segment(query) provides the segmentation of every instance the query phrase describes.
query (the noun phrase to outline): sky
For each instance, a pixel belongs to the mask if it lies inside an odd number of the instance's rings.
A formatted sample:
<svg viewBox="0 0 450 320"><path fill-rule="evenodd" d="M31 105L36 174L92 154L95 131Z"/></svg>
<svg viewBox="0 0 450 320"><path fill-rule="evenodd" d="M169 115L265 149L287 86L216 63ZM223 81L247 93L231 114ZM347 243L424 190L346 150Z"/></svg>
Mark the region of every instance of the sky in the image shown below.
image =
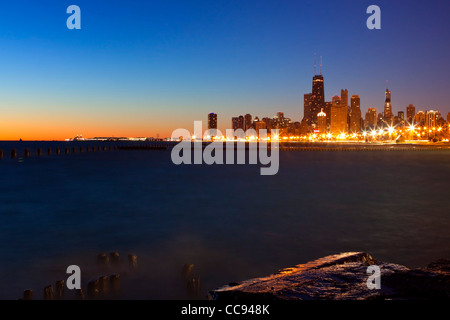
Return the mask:
<svg viewBox="0 0 450 320"><path fill-rule="evenodd" d="M387 79L392 95L393 112L406 111L406 106L413 103L417 110L439 109L445 118L450 109L450 61L449 21L450 4L447 0L419 1L384 0L312 1L288 0L175 0L153 1L131 0L123 1L45 0L0 2L0 140L62 140L80 134L85 136L169 137L174 129L183 128L193 131L193 120L203 120L205 128L208 112L217 113L219 129L231 128L231 117L248 113L260 117L271 117L280 111L295 122L303 119L303 94L311 92L314 60L314 54L323 58L326 100L346 89L360 96L363 116L370 106L382 111ZM381 30L368 30L366 8L373 3L381 8ZM69 30L66 25L68 5L77 4L81 10L81 30Z"/></svg>

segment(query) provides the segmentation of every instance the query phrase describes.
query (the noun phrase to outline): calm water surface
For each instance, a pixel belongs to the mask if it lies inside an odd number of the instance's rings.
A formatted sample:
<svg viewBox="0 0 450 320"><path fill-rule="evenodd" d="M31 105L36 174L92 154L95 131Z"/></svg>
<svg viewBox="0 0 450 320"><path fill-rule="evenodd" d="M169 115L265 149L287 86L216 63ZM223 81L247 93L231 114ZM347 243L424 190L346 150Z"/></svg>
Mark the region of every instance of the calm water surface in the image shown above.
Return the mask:
<svg viewBox="0 0 450 320"><path fill-rule="evenodd" d="M69 264L81 265L84 283L101 272L94 262L98 252L118 251L125 260L128 253L138 254L140 267L123 297L135 299L185 299L186 291L180 277L180 270L185 263L193 263L195 271L201 278L201 298L205 297L207 291L228 283L274 273L279 269L331 254L347 251L366 251L378 259L420 268L437 258L450 258L450 224L449 201L450 151L299 152L280 152L280 170L276 176L259 176L259 165L176 166L172 164L169 151L115 151L10 159L9 152L12 147L36 149L40 146L65 147L66 143L19 143L3 142L0 146L6 153L0 164L0 299L15 299L20 297L24 289L33 288L39 299L43 286L67 277L64 272Z"/></svg>

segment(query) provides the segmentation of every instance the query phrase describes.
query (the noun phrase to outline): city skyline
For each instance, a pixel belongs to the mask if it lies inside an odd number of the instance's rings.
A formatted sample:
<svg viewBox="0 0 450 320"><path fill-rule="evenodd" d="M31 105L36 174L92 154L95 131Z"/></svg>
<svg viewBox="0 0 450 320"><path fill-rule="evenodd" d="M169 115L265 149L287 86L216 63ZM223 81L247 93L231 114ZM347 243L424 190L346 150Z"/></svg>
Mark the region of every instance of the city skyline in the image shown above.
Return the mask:
<svg viewBox="0 0 450 320"><path fill-rule="evenodd" d="M312 93L305 93L303 103L303 118L300 122L284 116L284 112L280 111L273 117L262 116L260 120L259 114L255 115L248 114L231 117L231 126L226 128L235 130L242 129L245 133L249 129L255 129L257 133L261 130L280 129L284 128L289 130L280 132L280 136L294 138L298 140L313 136L313 141L317 138L327 136L326 140L334 139L345 140L343 135L347 134L351 135L357 134L359 140L368 137L376 130L381 129L390 135L395 133L396 138L406 128L411 132L417 129L428 129L439 130L443 134L440 139L447 137L448 126L450 122L450 112L446 115L442 114L440 110L426 109L416 111L416 107L412 104L394 114L391 101L392 92L386 86L384 107L380 110L375 107L367 109L364 116L361 110L361 100L359 95L354 94L349 98L349 89L341 89L341 96L336 95L332 97L332 101L325 101L325 81L322 71L322 61L320 65L320 74L317 73L315 60L314 65L314 75L312 79ZM218 127L217 113L214 117L214 129ZM414 138L420 139L420 135Z"/></svg>
<svg viewBox="0 0 450 320"><path fill-rule="evenodd" d="M67 2L43 5L40 1L24 4L19 1L6 4L0 15L0 39L3 49L0 55L3 71L0 75L0 140L61 140L81 134L86 137L105 136L168 137L175 128L190 128L193 120L206 120L204 114L214 112L219 114L219 129L229 128L232 117L241 113L272 115L281 110L295 122L303 118L303 95L310 91L314 53L323 58L323 73L326 78L325 101L330 101L344 88L349 89L349 96L360 95L362 116L372 107L382 110L387 79L392 93L392 110L395 115L412 103L417 110L439 109L444 117L450 110L447 91L450 66L447 58L450 45L444 39L449 28L444 1L429 3L422 1L406 4L379 1L383 21L381 30L368 30L365 25L368 1L305 3L300 4L296 1L277 2L215 3L203 2L194 8L181 1L148 3L112 1L77 1L82 13L82 30L68 30L65 26ZM425 13L421 8L426 4L428 9ZM220 119L230 119L225 125Z"/></svg>

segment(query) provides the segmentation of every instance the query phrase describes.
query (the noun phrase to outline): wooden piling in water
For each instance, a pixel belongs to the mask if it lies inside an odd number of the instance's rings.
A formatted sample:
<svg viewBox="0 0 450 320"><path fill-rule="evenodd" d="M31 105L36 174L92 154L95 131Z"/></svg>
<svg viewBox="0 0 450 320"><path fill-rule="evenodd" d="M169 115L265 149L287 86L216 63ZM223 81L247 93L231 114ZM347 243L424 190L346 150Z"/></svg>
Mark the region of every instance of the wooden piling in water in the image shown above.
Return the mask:
<svg viewBox="0 0 450 320"><path fill-rule="evenodd" d="M91 280L93 281L89 281L87 287L87 295L89 299L94 299L98 298L99 289L98 288L98 280Z"/></svg>
<svg viewBox="0 0 450 320"><path fill-rule="evenodd" d="M65 280L60 280L55 282L55 299L60 300L64 299L64 298Z"/></svg>
<svg viewBox="0 0 450 320"><path fill-rule="evenodd" d="M105 253L99 253L97 256L97 262L102 265L107 265L109 262L109 258L107 254Z"/></svg>
<svg viewBox="0 0 450 320"><path fill-rule="evenodd" d="M47 285L49 286L44 287L44 300L53 300L54 298L53 286L51 285Z"/></svg>
<svg viewBox="0 0 450 320"><path fill-rule="evenodd" d="M120 289L120 274L114 274L109 277L110 281L110 286L113 293L117 293Z"/></svg>
<svg viewBox="0 0 450 320"><path fill-rule="evenodd" d="M0 150L0 159L3 159L3 150Z"/></svg>
<svg viewBox="0 0 450 320"><path fill-rule="evenodd" d="M23 300L32 300L33 298L33 291L32 289L28 289L23 292Z"/></svg>
<svg viewBox="0 0 450 320"><path fill-rule="evenodd" d="M47 154L48 152L48 155L50 155L52 154L52 150L49 146L48 150Z"/></svg>
<svg viewBox="0 0 450 320"><path fill-rule="evenodd" d="M42 148L38 148L37 153L38 156L42 156Z"/></svg>
<svg viewBox="0 0 450 320"><path fill-rule="evenodd" d="M187 263L183 266L182 271L182 275L186 280L189 279L193 271L194 265L189 263Z"/></svg>
<svg viewBox="0 0 450 320"><path fill-rule="evenodd" d="M29 149L27 147L24 152L24 156L27 157L31 156L30 155Z"/></svg>
<svg viewBox="0 0 450 320"><path fill-rule="evenodd" d="M75 292L75 298L78 300L84 300L85 298L84 294L82 289L80 288L81 289L76 289Z"/></svg>
<svg viewBox="0 0 450 320"><path fill-rule="evenodd" d="M132 268L137 268L138 264L137 255L133 254L129 254L128 257L129 266Z"/></svg>
<svg viewBox="0 0 450 320"><path fill-rule="evenodd" d="M108 280L109 280L107 276L100 276L98 280L98 285L99 295L102 296L106 295L107 294L109 289Z"/></svg>
<svg viewBox="0 0 450 320"><path fill-rule="evenodd" d="M199 277L194 277L188 280L187 282L187 286L188 294L194 296L198 296L200 292L200 277L198 276Z"/></svg>
<svg viewBox="0 0 450 320"><path fill-rule="evenodd" d="M111 252L110 255L110 259L112 264L117 265L120 263L120 257L118 252Z"/></svg>
<svg viewBox="0 0 450 320"><path fill-rule="evenodd" d="M65 149L65 153L66 155L69 154L69 149L67 146Z"/></svg>
<svg viewBox="0 0 450 320"><path fill-rule="evenodd" d="M61 151L59 147L57 147L56 150L56 154L59 155L60 155Z"/></svg>
<svg viewBox="0 0 450 320"><path fill-rule="evenodd" d="M15 149L14 148L11 152L11 156L12 158L16 158L17 156L17 150Z"/></svg>

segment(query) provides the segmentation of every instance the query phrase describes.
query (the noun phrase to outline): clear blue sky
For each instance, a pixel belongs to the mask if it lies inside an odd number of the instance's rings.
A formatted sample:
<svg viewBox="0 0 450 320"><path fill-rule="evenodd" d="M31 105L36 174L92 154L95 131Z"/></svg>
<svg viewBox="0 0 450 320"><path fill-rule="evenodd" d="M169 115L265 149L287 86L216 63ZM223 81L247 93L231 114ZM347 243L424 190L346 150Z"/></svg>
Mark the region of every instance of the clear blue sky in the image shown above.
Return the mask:
<svg viewBox="0 0 450 320"><path fill-rule="evenodd" d="M85 135L167 136L177 127L192 128L194 120L206 120L208 112L218 113L219 128L229 127L232 116L248 113L259 116L272 116L278 111L284 111L286 116L298 122L303 118L303 94L311 91L314 52L323 57L326 100L346 88L350 95L360 94L363 113L370 107L382 108L387 79L391 90L394 113L404 109L412 102L418 110L439 109L444 116L450 111L449 95L450 83L449 2L444 0L420 1L377 0L321 1L277 0L203 1L116 1L50 0L22 1L1 2L0 9L0 140L22 136L36 139L65 138L81 133ZM382 14L382 30L366 29L366 8L373 3L380 6ZM66 8L73 3L81 8L81 30L67 30L66 25Z"/></svg>

